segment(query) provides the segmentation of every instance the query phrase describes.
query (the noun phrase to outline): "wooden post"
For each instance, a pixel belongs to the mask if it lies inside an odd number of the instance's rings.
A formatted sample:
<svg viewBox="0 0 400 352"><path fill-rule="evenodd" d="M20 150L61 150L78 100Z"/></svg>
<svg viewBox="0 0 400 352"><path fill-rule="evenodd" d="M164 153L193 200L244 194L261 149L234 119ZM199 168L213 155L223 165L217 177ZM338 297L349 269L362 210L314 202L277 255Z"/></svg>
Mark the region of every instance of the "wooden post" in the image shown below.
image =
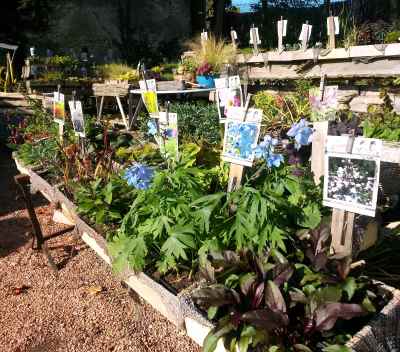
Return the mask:
<svg viewBox="0 0 400 352"><path fill-rule="evenodd" d="M314 122L314 129L312 146L311 167L314 176L314 180L317 185L321 184L320 183L320 179L324 174L324 167L325 149L328 132L329 121L324 121L320 122Z"/></svg>
<svg viewBox="0 0 400 352"><path fill-rule="evenodd" d="M328 38L329 36L328 44L328 48L333 49L337 48L336 47L336 34L335 21L335 17L331 15L331 16L328 17Z"/></svg>
<svg viewBox="0 0 400 352"><path fill-rule="evenodd" d="M56 275L58 274L58 269L48 251L42 231L33 206L31 196L28 187L31 178L27 175L16 175L14 179L23 197L28 212L29 218L31 222L33 234L36 241L37 249L42 251L43 254L46 258L50 266L53 270Z"/></svg>

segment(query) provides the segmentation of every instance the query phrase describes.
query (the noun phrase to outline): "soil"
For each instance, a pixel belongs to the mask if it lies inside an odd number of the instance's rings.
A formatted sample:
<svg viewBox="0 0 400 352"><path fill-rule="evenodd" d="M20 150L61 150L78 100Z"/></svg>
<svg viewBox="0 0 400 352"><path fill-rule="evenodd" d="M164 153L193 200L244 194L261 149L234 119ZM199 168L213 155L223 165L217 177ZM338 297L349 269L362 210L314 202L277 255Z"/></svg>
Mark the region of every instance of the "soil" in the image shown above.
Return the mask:
<svg viewBox="0 0 400 352"><path fill-rule="evenodd" d="M5 352L108 351L176 351L199 352L200 348L186 336L151 307L145 303L132 291L128 291L111 271L74 233L70 232L47 241L50 253L59 269L57 278L53 273L42 253L31 248L30 222L22 200L16 198L16 188L14 184L13 177L17 172L9 152L0 149L0 350ZM45 237L62 229L63 225L52 222L52 208L41 196L34 196L32 200Z"/></svg>

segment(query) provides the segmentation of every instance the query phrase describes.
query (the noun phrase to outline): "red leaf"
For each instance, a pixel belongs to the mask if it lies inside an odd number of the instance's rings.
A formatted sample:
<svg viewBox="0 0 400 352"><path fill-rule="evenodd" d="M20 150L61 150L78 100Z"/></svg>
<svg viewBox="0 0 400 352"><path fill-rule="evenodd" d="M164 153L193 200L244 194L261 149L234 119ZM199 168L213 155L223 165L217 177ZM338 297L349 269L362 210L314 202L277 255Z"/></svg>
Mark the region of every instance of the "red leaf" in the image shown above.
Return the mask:
<svg viewBox="0 0 400 352"><path fill-rule="evenodd" d="M255 326L266 330L271 331L277 328L281 328L288 325L289 321L287 315L279 312L275 312L267 308L266 309L254 310L246 313L242 315L242 320L251 324Z"/></svg>
<svg viewBox="0 0 400 352"><path fill-rule="evenodd" d="M366 314L364 310L361 305L355 304L333 303L328 303L316 309L315 314L315 328L320 331L327 331L332 329L338 319L342 319L349 320L355 317L361 316Z"/></svg>

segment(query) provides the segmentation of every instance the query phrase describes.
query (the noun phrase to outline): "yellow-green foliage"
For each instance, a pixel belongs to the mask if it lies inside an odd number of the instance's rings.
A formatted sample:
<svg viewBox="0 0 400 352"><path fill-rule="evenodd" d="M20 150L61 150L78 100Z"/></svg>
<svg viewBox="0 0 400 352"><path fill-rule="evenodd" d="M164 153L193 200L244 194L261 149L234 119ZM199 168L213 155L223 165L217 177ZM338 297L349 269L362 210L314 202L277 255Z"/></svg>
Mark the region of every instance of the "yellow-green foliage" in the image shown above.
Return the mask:
<svg viewBox="0 0 400 352"><path fill-rule="evenodd" d="M231 45L226 43L222 40L218 39L210 34L209 39L203 43L202 43L200 39L192 41L188 43L189 48L194 52L193 59L195 62L197 67L205 63L210 64L215 72L219 72L224 64L229 63L233 63L235 60L236 52L235 48Z"/></svg>
<svg viewBox="0 0 400 352"><path fill-rule="evenodd" d="M137 81L139 78L138 71L125 64L112 63L110 64L106 64L100 67L101 74L105 79L114 80L133 81Z"/></svg>

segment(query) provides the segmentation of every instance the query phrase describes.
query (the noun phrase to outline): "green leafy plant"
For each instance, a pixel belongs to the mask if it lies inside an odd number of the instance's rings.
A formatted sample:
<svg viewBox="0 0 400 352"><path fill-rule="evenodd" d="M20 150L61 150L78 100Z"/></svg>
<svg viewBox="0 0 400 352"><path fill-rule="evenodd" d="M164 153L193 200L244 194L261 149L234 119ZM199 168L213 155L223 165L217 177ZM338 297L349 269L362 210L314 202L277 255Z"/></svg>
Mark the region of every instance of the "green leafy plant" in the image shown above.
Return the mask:
<svg viewBox="0 0 400 352"><path fill-rule="evenodd" d="M134 81L138 81L139 77L138 71L125 64L112 63L110 64L106 64L99 67L100 73L104 79L111 80Z"/></svg>
<svg viewBox="0 0 400 352"><path fill-rule="evenodd" d="M269 133L272 131L279 134L282 131L289 129L289 127L303 118L307 119L311 114L311 108L308 99L308 95L294 93L283 95L275 95L271 94L266 91L259 91L254 97L255 106L263 111L262 131L264 134Z"/></svg>
<svg viewBox="0 0 400 352"><path fill-rule="evenodd" d="M135 197L136 191L127 185L126 181L116 175L111 177L109 181L105 182L101 179L97 179L86 184L83 184L77 187L75 195L75 199L78 207L78 212L88 218L93 223L99 225L115 225L120 223L127 212Z"/></svg>
<svg viewBox="0 0 400 352"><path fill-rule="evenodd" d="M191 153L187 152L182 155L179 163L171 170L167 169L156 172L152 185L149 189L139 191L128 213L123 220L121 227L116 236L109 242L109 249L113 259L114 267L118 272L128 266L140 272L156 258L159 258L154 264L160 272L164 273L172 269L178 269L178 265L190 264L196 261L196 254L202 240L196 224L192 221L193 217L190 204L208 192L213 176L212 171L193 167L199 148L195 148ZM153 253L150 258L149 253Z"/></svg>

